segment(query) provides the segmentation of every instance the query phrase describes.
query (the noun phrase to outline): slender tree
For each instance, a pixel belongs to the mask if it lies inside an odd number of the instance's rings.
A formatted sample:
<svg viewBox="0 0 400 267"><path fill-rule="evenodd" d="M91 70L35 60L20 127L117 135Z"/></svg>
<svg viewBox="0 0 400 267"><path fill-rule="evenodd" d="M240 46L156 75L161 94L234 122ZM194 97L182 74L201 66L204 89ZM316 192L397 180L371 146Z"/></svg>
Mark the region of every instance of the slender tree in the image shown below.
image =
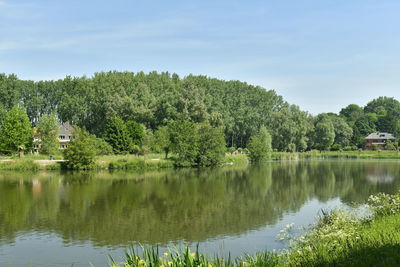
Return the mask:
<svg viewBox="0 0 400 267"><path fill-rule="evenodd" d="M58 149L59 143L58 139L59 129L59 124L57 118L55 114L43 114L40 118L37 124L37 136L40 140L40 151L45 154L54 154Z"/></svg>
<svg viewBox="0 0 400 267"><path fill-rule="evenodd" d="M160 149L164 151L165 155L165 159L169 158L168 157L168 155L171 149L171 143L170 136L169 127L165 126L161 126L155 133L155 138L156 144Z"/></svg>

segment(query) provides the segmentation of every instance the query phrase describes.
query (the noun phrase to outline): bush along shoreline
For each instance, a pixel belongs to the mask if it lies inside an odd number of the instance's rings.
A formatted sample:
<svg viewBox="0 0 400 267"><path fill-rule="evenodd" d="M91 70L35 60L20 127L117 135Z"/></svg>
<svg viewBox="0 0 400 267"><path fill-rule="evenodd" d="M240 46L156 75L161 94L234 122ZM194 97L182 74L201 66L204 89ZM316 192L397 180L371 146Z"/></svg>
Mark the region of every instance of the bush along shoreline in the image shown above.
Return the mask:
<svg viewBox="0 0 400 267"><path fill-rule="evenodd" d="M210 257L200 252L198 248L193 252L187 247L179 249L171 249L161 255L156 247L143 247L142 252L132 249L127 252L125 258L121 263L111 258L110 267L142 267L146 266L159 267L173 266L178 267L206 267L279 266L400 266L400 194L390 195L380 193L369 198L366 207L368 211L362 216L358 216L348 211L336 209L319 217L316 224L310 228L306 234L291 241L287 249L276 252L263 251L252 255L247 254L236 258Z"/></svg>
<svg viewBox="0 0 400 267"><path fill-rule="evenodd" d="M26 156L23 158L15 157L0 159L0 170L19 170L23 171L30 170L57 170L61 169L106 170L144 170L148 169L150 170L167 168L186 167L198 167L196 166L177 166L174 159L174 154L170 155L168 159L165 159L163 154L149 154L145 156L139 156L129 154L125 155L112 155L106 156L98 155L86 166L82 166L81 164L69 165L67 163L61 155L57 155L55 160L48 160L49 156L44 155L36 156ZM396 151L345 151L309 151L307 152L298 152L294 153L288 152L270 152L260 161L276 161L299 160L320 160L341 159L345 160L352 159L368 160L379 159L396 160L400 159L400 152ZM227 152L217 166L235 165L247 165L251 160L248 153L244 154L235 154ZM81 157L76 157L75 160L79 162Z"/></svg>

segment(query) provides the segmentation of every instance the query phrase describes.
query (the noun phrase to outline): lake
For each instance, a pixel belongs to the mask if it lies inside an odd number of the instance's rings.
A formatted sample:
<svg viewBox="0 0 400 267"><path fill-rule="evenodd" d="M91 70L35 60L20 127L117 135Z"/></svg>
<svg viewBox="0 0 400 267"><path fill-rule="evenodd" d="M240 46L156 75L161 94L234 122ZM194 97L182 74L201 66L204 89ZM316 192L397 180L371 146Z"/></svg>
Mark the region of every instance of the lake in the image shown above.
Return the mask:
<svg viewBox="0 0 400 267"><path fill-rule="evenodd" d="M187 169L140 172L7 172L0 172L0 266L71 266L106 266L109 261L108 255L112 255L118 262L127 248L141 244L158 245L162 248L186 243L194 247L198 244L201 251L213 255L217 253L225 255L229 252L235 256L267 249L279 249L285 246L275 238L280 230L290 223L294 223L295 227L306 226L314 222L317 215L321 214L321 209L328 209L365 203L369 195L379 192L394 193L400 189L400 161L380 160L353 160L339 161L314 161L271 162L256 166L230 167L210 169Z"/></svg>

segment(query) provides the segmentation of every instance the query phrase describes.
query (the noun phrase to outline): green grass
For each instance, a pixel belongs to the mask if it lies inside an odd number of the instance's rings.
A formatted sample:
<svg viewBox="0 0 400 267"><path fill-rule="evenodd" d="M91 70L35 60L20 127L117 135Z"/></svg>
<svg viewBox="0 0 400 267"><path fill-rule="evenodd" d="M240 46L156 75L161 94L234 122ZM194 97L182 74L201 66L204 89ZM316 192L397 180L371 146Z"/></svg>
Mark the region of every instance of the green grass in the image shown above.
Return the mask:
<svg viewBox="0 0 400 267"><path fill-rule="evenodd" d="M39 164L35 163L33 160L29 159L20 159L18 160L13 160L5 161L1 162L0 166L0 170L16 170L20 171L31 170L39 170L40 168Z"/></svg>
<svg viewBox="0 0 400 267"><path fill-rule="evenodd" d="M247 155L243 154L234 155L228 154L226 154L224 159L223 161L223 165L244 165L248 164L248 159Z"/></svg>
<svg viewBox="0 0 400 267"><path fill-rule="evenodd" d="M289 160L310 159L330 159L334 158L343 159L400 159L400 151L372 151L368 150L356 151L320 151L312 150L314 151L302 152L303 153L297 152L293 153L285 152L273 152L271 156L271 160Z"/></svg>
<svg viewBox="0 0 400 267"><path fill-rule="evenodd" d="M206 267L217 266L223 267L262 266L400 266L400 194L392 195L379 194L369 198L369 207L371 215L358 216L343 210L335 210L330 213L324 213L313 227L304 235L292 241L290 247L278 253L266 251L235 258L209 257L197 250L191 253L190 248L170 249L168 253L160 254L158 248L144 247L141 253L133 249L126 253L124 262L120 263L112 260L110 267L122 266L127 267L142 267L146 266L163 267L172 266L181 267L202 266Z"/></svg>

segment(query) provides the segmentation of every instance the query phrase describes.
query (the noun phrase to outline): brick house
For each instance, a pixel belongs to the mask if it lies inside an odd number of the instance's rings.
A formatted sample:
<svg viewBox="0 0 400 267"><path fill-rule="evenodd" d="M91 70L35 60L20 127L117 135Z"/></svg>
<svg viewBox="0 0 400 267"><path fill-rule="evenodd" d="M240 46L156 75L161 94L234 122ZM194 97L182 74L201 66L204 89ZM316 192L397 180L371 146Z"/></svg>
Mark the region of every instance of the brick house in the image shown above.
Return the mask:
<svg viewBox="0 0 400 267"><path fill-rule="evenodd" d="M389 141L394 142L396 139L392 134L388 133L381 133L377 132L379 133L372 133L366 137L365 138L366 141L365 146L368 149L372 148L373 145L375 145L379 147L384 147L387 143Z"/></svg>

